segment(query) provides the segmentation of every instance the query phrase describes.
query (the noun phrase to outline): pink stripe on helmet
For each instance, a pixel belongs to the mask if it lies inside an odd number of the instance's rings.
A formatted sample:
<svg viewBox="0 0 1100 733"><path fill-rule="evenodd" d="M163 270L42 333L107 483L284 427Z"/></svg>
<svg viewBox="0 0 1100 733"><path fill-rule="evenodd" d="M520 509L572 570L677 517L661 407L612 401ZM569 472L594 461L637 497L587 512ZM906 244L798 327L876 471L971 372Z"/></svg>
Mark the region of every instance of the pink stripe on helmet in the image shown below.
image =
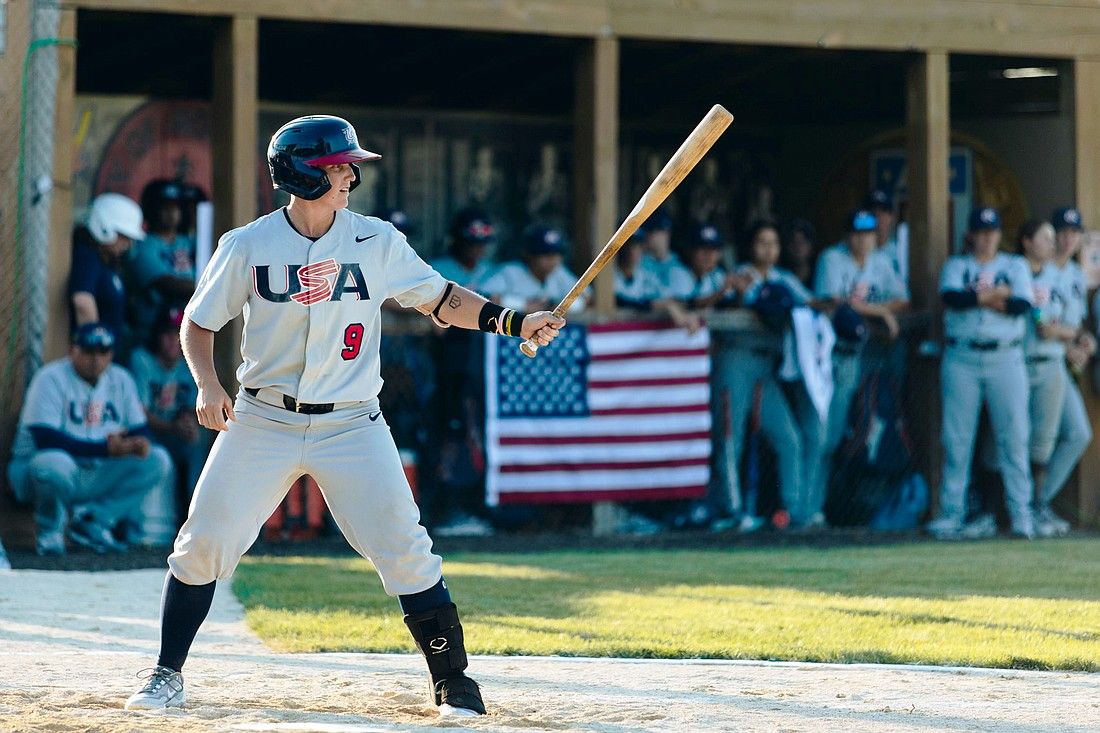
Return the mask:
<svg viewBox="0 0 1100 733"><path fill-rule="evenodd" d="M328 165L334 165L348 163L356 163L381 159L382 155L358 148L350 150L337 152L309 160L304 161L306 165L317 167Z"/></svg>

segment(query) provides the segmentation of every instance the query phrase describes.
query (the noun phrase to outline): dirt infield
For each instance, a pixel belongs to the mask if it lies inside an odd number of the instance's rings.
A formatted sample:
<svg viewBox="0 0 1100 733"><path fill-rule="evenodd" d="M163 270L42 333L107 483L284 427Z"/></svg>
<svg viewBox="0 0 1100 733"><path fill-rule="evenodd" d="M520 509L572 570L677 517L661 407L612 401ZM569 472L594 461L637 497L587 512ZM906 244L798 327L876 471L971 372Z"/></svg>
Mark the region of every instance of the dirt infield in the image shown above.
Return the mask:
<svg viewBox="0 0 1100 733"><path fill-rule="evenodd" d="M156 617L163 570L136 570L96 573L23 570L0 574L0 731L367 731L424 730L457 725L439 720L426 704L422 661L412 655L344 654L277 654L266 649L244 626L241 608L226 586L220 589L187 668L189 704L185 710L165 713L128 713L120 706L137 684L134 672L150 665L156 649ZM462 724L471 729L489 731L548 730L928 731L933 730L1100 731L1100 700L1096 695L1097 675L994 670L751 662L657 661L515 657L475 657L471 669L483 685L492 715Z"/></svg>

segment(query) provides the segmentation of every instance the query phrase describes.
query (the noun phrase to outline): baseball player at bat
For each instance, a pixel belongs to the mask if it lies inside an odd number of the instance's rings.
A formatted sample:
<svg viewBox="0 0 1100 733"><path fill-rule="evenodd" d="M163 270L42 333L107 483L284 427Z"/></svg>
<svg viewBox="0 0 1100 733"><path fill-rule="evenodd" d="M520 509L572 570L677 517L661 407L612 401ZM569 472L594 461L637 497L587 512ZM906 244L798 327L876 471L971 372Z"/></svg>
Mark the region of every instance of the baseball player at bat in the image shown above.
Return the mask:
<svg viewBox="0 0 1100 733"><path fill-rule="evenodd" d="M414 641L427 660L432 700L442 715L476 715L486 713L478 685L465 674L467 660L459 618L403 472L399 456L377 398L382 384L379 372L380 304L390 297L431 317L437 324L525 338L545 347L556 337L565 320L545 311L527 315L507 309L447 280L426 264L391 224L347 211L348 195L360 182L359 164L381 157L360 147L352 125L332 116L307 116L288 122L273 135L267 151L274 186L291 194L291 204L223 235L187 306L181 331L184 352L199 389L195 408L200 424L219 433L195 491L188 517L176 538L163 593L160 654L143 687L126 701L126 709L153 709L182 706L185 698L182 669L191 644L210 607L216 582L228 578L268 517L300 475L311 474L321 486L332 515L352 547L376 566L386 592L398 599ZM235 374L242 387L234 402L222 389L211 356L215 332L243 312L242 363Z"/></svg>

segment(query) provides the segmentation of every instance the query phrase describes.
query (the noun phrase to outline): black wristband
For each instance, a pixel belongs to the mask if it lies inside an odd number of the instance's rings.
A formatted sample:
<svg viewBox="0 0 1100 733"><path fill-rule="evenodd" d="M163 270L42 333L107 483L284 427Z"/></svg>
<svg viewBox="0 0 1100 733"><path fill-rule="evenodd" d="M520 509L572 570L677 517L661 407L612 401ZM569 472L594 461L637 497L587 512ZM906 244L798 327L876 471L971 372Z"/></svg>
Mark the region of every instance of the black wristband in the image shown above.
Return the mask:
<svg viewBox="0 0 1100 733"><path fill-rule="evenodd" d="M486 302L480 312L478 318L478 329L484 332L495 334L500 333L500 319L505 309L501 306L492 302Z"/></svg>
<svg viewBox="0 0 1100 733"><path fill-rule="evenodd" d="M505 316L504 323L501 332L506 335L516 337L521 337L522 325L527 314L513 310L510 310Z"/></svg>

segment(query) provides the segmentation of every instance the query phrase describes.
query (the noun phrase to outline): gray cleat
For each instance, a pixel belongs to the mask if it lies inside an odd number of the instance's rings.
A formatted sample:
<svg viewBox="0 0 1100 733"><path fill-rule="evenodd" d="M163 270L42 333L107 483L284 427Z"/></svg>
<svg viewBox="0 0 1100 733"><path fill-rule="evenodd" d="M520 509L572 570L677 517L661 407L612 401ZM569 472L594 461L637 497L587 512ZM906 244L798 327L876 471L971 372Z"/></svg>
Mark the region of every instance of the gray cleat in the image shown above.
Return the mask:
<svg viewBox="0 0 1100 733"><path fill-rule="evenodd" d="M182 707L185 701L185 695L182 674L168 667L158 666L154 668L143 670L137 674L140 677L150 672L145 678L147 683L127 700L124 707L128 710L149 710L164 709L170 707Z"/></svg>

